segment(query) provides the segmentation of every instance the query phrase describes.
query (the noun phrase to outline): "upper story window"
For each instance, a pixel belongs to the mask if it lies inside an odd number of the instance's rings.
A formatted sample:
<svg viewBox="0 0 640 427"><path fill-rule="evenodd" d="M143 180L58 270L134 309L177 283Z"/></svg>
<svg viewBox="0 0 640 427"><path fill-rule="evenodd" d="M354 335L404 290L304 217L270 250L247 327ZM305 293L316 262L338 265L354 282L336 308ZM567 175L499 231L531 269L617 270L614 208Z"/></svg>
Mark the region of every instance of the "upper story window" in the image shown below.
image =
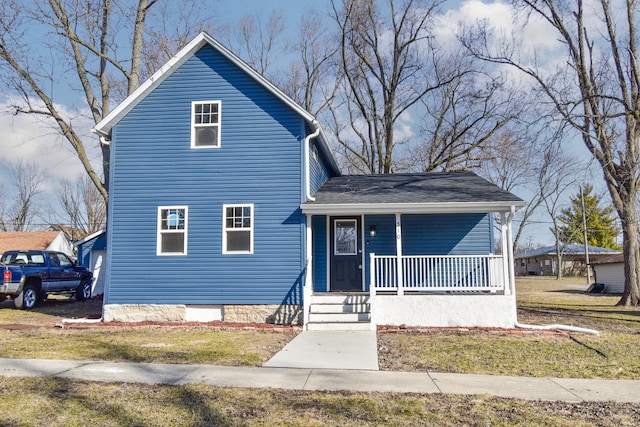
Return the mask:
<svg viewBox="0 0 640 427"><path fill-rule="evenodd" d="M240 253L249 254L253 253L253 205L248 204L244 205L223 205L224 219L223 244L223 253L227 254L234 253Z"/></svg>
<svg viewBox="0 0 640 427"><path fill-rule="evenodd" d="M192 103L192 117L191 148L220 148L221 101L198 101Z"/></svg>
<svg viewBox="0 0 640 427"><path fill-rule="evenodd" d="M179 206L175 207L158 207L157 255L187 255L187 218L188 208L185 206Z"/></svg>

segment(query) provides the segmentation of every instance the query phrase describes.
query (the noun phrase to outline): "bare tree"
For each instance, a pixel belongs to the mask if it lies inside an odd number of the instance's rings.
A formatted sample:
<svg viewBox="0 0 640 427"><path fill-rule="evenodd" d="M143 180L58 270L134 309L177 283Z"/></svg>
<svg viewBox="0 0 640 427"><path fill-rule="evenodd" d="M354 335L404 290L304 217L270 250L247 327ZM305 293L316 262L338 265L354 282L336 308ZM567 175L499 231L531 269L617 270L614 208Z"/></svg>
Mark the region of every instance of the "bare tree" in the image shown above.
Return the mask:
<svg viewBox="0 0 640 427"><path fill-rule="evenodd" d="M2 231L30 231L35 227L34 220L39 214L38 196L41 192L41 186L45 178L44 172L40 166L33 162L16 161L9 163L9 173L11 181L7 193L3 193L3 200L0 206L0 226Z"/></svg>
<svg viewBox="0 0 640 427"><path fill-rule="evenodd" d="M165 23L169 16L167 8L179 8L179 2L162 2L158 14L160 23L150 29L157 43L145 43L145 32L148 17L158 0L35 0L28 2L17 0L0 0L0 79L7 89L21 98L13 105L14 114L34 114L49 118L52 124L72 147L87 174L106 202L108 198L109 166L110 147L106 141L101 140L102 168L100 172L94 169L87 153L91 144L98 144L96 139L87 140L71 119L66 116L57 100L63 91L57 92L56 85L62 82L79 91L94 123L98 122L111 111L112 100L117 102L134 91L149 72L144 65L155 66L173 51L174 45L168 42L168 37L159 37L170 27ZM204 19L202 13L189 16L183 14L181 28L199 29L198 19ZM183 23L187 20L197 25L189 26ZM176 36L177 45L185 41ZM189 2L185 2L183 9L187 11Z"/></svg>
<svg viewBox="0 0 640 427"><path fill-rule="evenodd" d="M74 182L66 180L62 181L56 189L57 201L57 206L51 208L48 220L50 227L59 229L64 232L71 241L77 241L104 228L106 224L106 207L103 199L88 177L83 176Z"/></svg>
<svg viewBox="0 0 640 427"><path fill-rule="evenodd" d="M303 17L298 42L292 46L292 51L297 55L291 62L289 72L283 73L283 77L275 76L273 81L286 93L308 111L317 117L335 98L338 86L336 77L332 68L338 48L330 37L328 30L323 27L322 22L317 16Z"/></svg>
<svg viewBox="0 0 640 427"><path fill-rule="evenodd" d="M209 14L202 2L196 2L187 0L162 2L150 10L149 18L144 28L145 32L142 55L143 59L142 76L146 78L157 70L176 54L179 50L187 44L203 30L211 34L217 33L217 28L207 19Z"/></svg>
<svg viewBox="0 0 640 427"><path fill-rule="evenodd" d="M514 251L519 250L520 242L525 230L530 224L536 212L551 198L560 198L567 187L573 183L572 177L578 174L578 162L573 158L565 155L561 149L560 142L563 137L563 129L553 129L553 125L545 118L537 122L526 123L517 122L523 126L512 126L501 131L486 144L481 147L484 157L476 172L508 192L526 195L527 205L518 212L518 225L513 238ZM496 225L500 225L500 218L496 216Z"/></svg>
<svg viewBox="0 0 640 427"><path fill-rule="evenodd" d="M283 12L274 10L265 22L257 14L249 14L245 16L235 25L225 25L221 31L226 37L226 41L234 51L240 53L248 64L261 74L271 79L271 74L277 75L275 72L271 73L275 55L284 55L291 49L283 36L286 26Z"/></svg>
<svg viewBox="0 0 640 427"><path fill-rule="evenodd" d="M514 5L530 18L540 19L554 29L566 51L566 60L557 65L554 73L534 62L527 62L504 44L494 50L492 31L483 24L472 37L467 38L467 45L476 55L487 60L512 66L533 79L545 98L549 100L556 113L576 130L584 145L601 167L607 187L622 224L624 256L625 289L619 305L640 305L640 254L636 205L638 191L640 186L640 64L638 60L636 2L629 0L623 3L604 0L587 5L579 0L566 1L540 0L513 0Z"/></svg>
<svg viewBox="0 0 640 427"><path fill-rule="evenodd" d="M499 75L493 75L482 69L482 63L463 54L451 52L446 64L440 64L439 73L455 77L451 81L429 92L420 102L424 107L425 114L420 136L424 140L412 150L408 161L410 169L416 169L424 172L472 169L487 160L495 159L500 153L493 153L484 148L500 138L501 130L521 115L522 106L516 91L509 88L504 78Z"/></svg>
<svg viewBox="0 0 640 427"><path fill-rule="evenodd" d="M545 196L549 190L544 185L540 185L540 175L544 175L542 158L539 147L534 142L535 138L527 132L519 131L513 128L505 128L481 148L485 158L475 170L479 174L503 189L513 193L523 193L532 194L526 206L518 212L518 226L514 235L513 243L514 251L518 251L520 247L520 240L533 215L542 203ZM496 214L496 225L500 226L500 218Z"/></svg>
<svg viewBox="0 0 640 427"><path fill-rule="evenodd" d="M554 236L556 252L556 262L557 266L556 275L557 280L561 279L563 275L562 264L566 242L562 242L561 237L560 228L563 224L558 220L560 211L563 206L564 197L567 191L577 183L579 174L576 163L570 158L563 153L560 147L554 144L549 146L544 153L544 159L541 169L539 173L538 182L541 189L541 198L548 214L552 222L551 230Z"/></svg>
<svg viewBox="0 0 640 427"><path fill-rule="evenodd" d="M394 171L393 151L398 142L395 137L396 125L400 117L432 90L451 80L451 76L442 77L433 72L433 62L441 60L444 55L432 43L433 18L441 0L413 0L378 2L371 0L345 0L339 5L332 1L332 15L338 30L337 43L340 47L338 63L344 97L332 105L333 130L343 154L351 169L364 173L389 173Z"/></svg>

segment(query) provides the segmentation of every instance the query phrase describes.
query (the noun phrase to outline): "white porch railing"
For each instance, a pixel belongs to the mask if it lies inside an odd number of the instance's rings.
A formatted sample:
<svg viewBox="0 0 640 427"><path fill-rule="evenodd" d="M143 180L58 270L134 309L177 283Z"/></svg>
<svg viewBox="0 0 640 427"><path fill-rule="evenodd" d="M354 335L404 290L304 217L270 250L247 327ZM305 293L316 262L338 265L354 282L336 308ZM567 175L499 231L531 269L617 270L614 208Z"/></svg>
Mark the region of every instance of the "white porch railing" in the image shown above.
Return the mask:
<svg viewBox="0 0 640 427"><path fill-rule="evenodd" d="M371 253L370 260L370 287L374 296L376 292L395 291L400 295L407 291L430 292L495 292L508 290L503 257L498 255L430 256L379 256ZM398 269L399 261L402 268Z"/></svg>

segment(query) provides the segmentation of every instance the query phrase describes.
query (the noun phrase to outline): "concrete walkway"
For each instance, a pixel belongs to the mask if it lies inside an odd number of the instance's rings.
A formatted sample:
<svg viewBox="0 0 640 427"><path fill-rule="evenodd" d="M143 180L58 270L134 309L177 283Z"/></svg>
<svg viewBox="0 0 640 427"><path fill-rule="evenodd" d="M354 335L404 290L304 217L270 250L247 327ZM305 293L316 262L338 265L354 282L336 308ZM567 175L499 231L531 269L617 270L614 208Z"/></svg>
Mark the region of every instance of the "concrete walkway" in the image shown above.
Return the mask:
<svg viewBox="0 0 640 427"><path fill-rule="evenodd" d="M378 371L378 367L376 331L303 331L292 340L279 352L263 365L266 367L277 368L339 369L344 370L361 370Z"/></svg>
<svg viewBox="0 0 640 427"><path fill-rule="evenodd" d="M357 370L269 368L226 367L204 365L185 365L32 359L12 359L0 358L0 375L7 377L27 377L46 376L93 381L180 385L192 383L200 383L219 387L274 388L316 391L340 391L424 393L479 394L530 400L581 402L586 401L610 401L640 403L640 381L618 380L600 380L516 377L438 373L433 372L421 373Z"/></svg>

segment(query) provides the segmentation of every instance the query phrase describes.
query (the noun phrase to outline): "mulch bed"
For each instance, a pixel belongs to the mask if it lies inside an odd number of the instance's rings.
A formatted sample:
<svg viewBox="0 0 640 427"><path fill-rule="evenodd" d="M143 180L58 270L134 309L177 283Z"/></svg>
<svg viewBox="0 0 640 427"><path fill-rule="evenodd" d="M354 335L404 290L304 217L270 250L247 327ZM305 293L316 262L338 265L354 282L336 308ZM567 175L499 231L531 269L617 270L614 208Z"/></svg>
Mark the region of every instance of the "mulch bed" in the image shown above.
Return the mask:
<svg viewBox="0 0 640 427"><path fill-rule="evenodd" d="M163 327L186 328L204 328L218 330L240 330L282 333L302 332L302 326L291 326L260 323L238 323L217 321L209 322L156 322L152 321L132 322L124 322L112 321L108 322L90 321L95 319L65 319L65 321L56 324L56 328L67 329L87 329L111 327ZM477 331L497 334L516 335L537 335L570 337L568 332L557 330L534 330L514 328L499 328L477 327L468 328L456 327L425 327L389 326L379 325L376 332L394 334L421 333L426 334L448 332L468 332Z"/></svg>
<svg viewBox="0 0 640 427"><path fill-rule="evenodd" d="M236 330L257 331L279 333L285 333L298 332L302 331L302 326L288 326L260 323L237 323L217 321L209 322L156 322L152 321L132 322L122 322L112 321L108 322L94 321L87 321L92 319L65 319L64 321L56 324L55 327L63 329L87 329L117 327L161 327L184 328L204 328L218 330Z"/></svg>

